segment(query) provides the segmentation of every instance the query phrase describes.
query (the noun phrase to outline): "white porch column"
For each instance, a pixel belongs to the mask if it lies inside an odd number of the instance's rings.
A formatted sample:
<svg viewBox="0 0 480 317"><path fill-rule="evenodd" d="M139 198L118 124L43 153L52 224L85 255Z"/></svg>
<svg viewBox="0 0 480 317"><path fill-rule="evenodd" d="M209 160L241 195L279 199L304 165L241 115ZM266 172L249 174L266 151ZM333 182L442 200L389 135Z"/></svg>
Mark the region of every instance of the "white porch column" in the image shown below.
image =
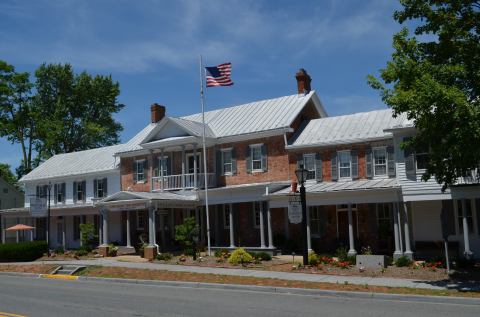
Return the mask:
<svg viewBox="0 0 480 317"><path fill-rule="evenodd" d="M400 201L396 203L396 215L398 223L399 241L399 249L403 256L403 250L404 250L403 246L403 242L402 219L401 215L402 211L402 206Z"/></svg>
<svg viewBox="0 0 480 317"><path fill-rule="evenodd" d="M66 249L66 216L63 216L62 219L62 246L65 251Z"/></svg>
<svg viewBox="0 0 480 317"><path fill-rule="evenodd" d="M274 247L273 241L272 226L271 215L271 211L268 201L267 204L267 225L268 243L268 248L273 249Z"/></svg>
<svg viewBox="0 0 480 317"><path fill-rule="evenodd" d="M348 222L349 242L349 247L348 256L355 256L357 253L356 249L355 251L354 241L353 224L352 207L351 203L348 203Z"/></svg>
<svg viewBox="0 0 480 317"><path fill-rule="evenodd" d="M106 246L107 245L109 244L108 231L108 210L106 209L105 208L102 212L103 227L102 230L103 237L102 241L102 245Z"/></svg>
<svg viewBox="0 0 480 317"><path fill-rule="evenodd" d="M153 177L154 177L153 173L154 169L153 152L153 150L149 150L149 162L148 166L149 170L150 191L151 192L153 192L154 188ZM148 178L147 179L148 181Z"/></svg>
<svg viewBox="0 0 480 317"><path fill-rule="evenodd" d="M394 221L394 237L395 249L393 254L393 258L396 259L402 256L404 254L403 253L400 248L400 243L399 224L399 220L397 216L398 214L398 206L396 202L392 202L392 210Z"/></svg>
<svg viewBox="0 0 480 317"><path fill-rule="evenodd" d="M472 252L470 249L469 232L467 214L467 199L461 199L462 213L462 224L464 243L464 255L466 258L470 258L472 254Z"/></svg>
<svg viewBox="0 0 480 317"><path fill-rule="evenodd" d="M260 217L259 222L260 242L260 247L262 248L266 248L265 242L264 225L264 210L263 212L264 206L264 202L260 202L259 219Z"/></svg>
<svg viewBox="0 0 480 317"><path fill-rule="evenodd" d="M231 248L235 248L234 237L234 223L233 208L233 204L229 204L229 221L230 227L229 225L230 241L230 246Z"/></svg>
<svg viewBox="0 0 480 317"><path fill-rule="evenodd" d="M100 246L102 245L103 237L103 216L101 212L100 212L98 216L98 245Z"/></svg>
<svg viewBox="0 0 480 317"><path fill-rule="evenodd" d="M164 155L164 151L162 147L160 154L161 152L160 160L160 164L159 168L160 174L160 188L163 193L164 190L164 176L165 172L163 168L164 166L164 159L165 161Z"/></svg>
<svg viewBox="0 0 480 317"><path fill-rule="evenodd" d="M131 248L131 232L130 221L131 213L130 211L126 211L126 216L127 214L126 221L126 247Z"/></svg>
<svg viewBox="0 0 480 317"><path fill-rule="evenodd" d="M79 245L82 246L82 233L80 228L79 227L80 234ZM84 216L79 216L80 218L80 224L84 224Z"/></svg>
<svg viewBox="0 0 480 317"><path fill-rule="evenodd" d="M197 165L198 167L197 156L197 144L194 144L194 177L194 188L199 188L198 184Z"/></svg>
<svg viewBox="0 0 480 317"><path fill-rule="evenodd" d="M183 189L185 189L185 182L186 184L185 179L186 169L186 159L185 150L185 146L183 146L181 147L182 163L182 171L181 184Z"/></svg>
<svg viewBox="0 0 480 317"><path fill-rule="evenodd" d="M148 222L149 240L149 244L150 246L154 246L155 244L155 223L154 216L155 210L153 206L150 206L148 212Z"/></svg>
<svg viewBox="0 0 480 317"><path fill-rule="evenodd" d="M409 224L408 209L407 202L403 202L404 216L404 225L405 245L405 250L404 255L410 258L413 258L413 253L411 249L410 238L409 228Z"/></svg>
<svg viewBox="0 0 480 317"><path fill-rule="evenodd" d="M307 246L308 252L310 252L312 251L311 242L311 238L310 221L310 209L307 205L306 219L307 225Z"/></svg>

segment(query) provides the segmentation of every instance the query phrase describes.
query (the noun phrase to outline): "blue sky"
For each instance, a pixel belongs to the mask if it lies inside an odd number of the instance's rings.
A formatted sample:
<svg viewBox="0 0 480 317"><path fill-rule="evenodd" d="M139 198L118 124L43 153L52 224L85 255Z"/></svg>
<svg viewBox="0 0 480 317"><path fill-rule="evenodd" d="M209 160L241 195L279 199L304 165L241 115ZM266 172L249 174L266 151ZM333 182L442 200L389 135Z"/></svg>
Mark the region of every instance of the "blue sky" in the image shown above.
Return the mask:
<svg viewBox="0 0 480 317"><path fill-rule="evenodd" d="M366 84L367 74L377 74L391 56L392 35L401 28L392 18L393 11L399 6L396 0L279 1L201 1L57 0L8 1L2 0L0 4L0 58L15 66L18 71L32 72L42 63L71 63L77 73L84 70L90 73L109 74L122 86L119 101L127 106L115 117L125 126L121 136L122 141L127 140L149 122L149 105L155 102L165 105L169 116L179 116L196 112L200 110L198 56L202 54L208 67L228 61L233 63L232 77L235 86L224 88L208 88L207 93L207 110L262 99L292 94L296 92L295 72L303 66L312 77L312 88L317 91L329 115L334 115L385 108L377 93ZM0 161L16 167L21 159L20 144L12 145L4 139L0 139Z"/></svg>

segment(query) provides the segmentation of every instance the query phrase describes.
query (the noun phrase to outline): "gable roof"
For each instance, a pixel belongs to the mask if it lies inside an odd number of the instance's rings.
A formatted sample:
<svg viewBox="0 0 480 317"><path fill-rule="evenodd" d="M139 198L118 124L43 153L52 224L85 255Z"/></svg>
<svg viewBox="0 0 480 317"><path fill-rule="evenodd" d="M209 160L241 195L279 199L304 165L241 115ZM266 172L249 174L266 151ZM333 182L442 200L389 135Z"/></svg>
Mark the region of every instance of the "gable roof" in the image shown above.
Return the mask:
<svg viewBox="0 0 480 317"><path fill-rule="evenodd" d="M42 163L28 174L23 176L19 181L23 182L60 177L69 176L81 175L85 174L110 171L116 169L119 165L120 161L114 157L114 154L127 148L132 148L139 144L153 128L155 124L149 124L135 136L126 143L81 151L54 155L46 161Z"/></svg>
<svg viewBox="0 0 480 317"><path fill-rule="evenodd" d="M297 94L276 98L263 100L245 104L205 112L205 122L217 138L274 130L285 128L289 128L293 121L308 102L313 99L316 107L321 116L327 116L314 90L305 95L301 94ZM192 114L181 118L184 119L201 123L202 121L202 113Z"/></svg>
<svg viewBox="0 0 480 317"><path fill-rule="evenodd" d="M393 113L391 109L385 109L339 116L316 119L310 121L303 130L298 133L287 148L289 149L320 146L328 146L340 144L348 144L369 141L380 140L393 137L391 133L385 130L403 123L405 119L404 113L395 118L392 115Z"/></svg>

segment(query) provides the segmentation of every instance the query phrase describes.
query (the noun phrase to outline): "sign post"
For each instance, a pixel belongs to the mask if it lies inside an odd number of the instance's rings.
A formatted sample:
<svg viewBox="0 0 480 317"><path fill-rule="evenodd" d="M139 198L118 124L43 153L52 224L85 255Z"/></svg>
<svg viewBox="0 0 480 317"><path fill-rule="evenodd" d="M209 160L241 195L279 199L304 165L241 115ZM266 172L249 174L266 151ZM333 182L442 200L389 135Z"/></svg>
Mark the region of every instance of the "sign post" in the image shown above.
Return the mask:
<svg viewBox="0 0 480 317"><path fill-rule="evenodd" d="M450 267L448 249L448 239L449 235L448 224L448 219L446 211L442 208L441 214L440 215L441 221L442 235L444 240L445 256L446 264L447 274L450 274Z"/></svg>
<svg viewBox="0 0 480 317"><path fill-rule="evenodd" d="M289 198L288 213L289 222L293 224L298 224L302 222L302 209L301 200L299 195L294 195Z"/></svg>
<svg viewBox="0 0 480 317"><path fill-rule="evenodd" d="M34 197L36 198L30 198L30 206L29 210L30 212L30 216L34 218L40 218L47 217L47 200L48 199L44 198Z"/></svg>

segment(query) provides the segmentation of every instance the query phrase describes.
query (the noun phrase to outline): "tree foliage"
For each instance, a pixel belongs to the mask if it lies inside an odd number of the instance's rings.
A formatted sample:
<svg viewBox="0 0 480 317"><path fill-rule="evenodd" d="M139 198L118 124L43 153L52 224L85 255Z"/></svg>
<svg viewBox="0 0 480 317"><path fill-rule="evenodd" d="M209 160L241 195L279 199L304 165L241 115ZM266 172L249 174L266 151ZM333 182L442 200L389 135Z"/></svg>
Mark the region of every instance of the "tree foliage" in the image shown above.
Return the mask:
<svg viewBox="0 0 480 317"><path fill-rule="evenodd" d="M5 181L18 189L19 189L16 176L12 173L11 169L9 164L1 163L0 164L0 178L4 179Z"/></svg>
<svg viewBox="0 0 480 317"><path fill-rule="evenodd" d="M119 140L119 133L122 129L122 125L113 119L113 114L118 113L124 106L117 101L120 91L118 82L114 82L110 76L97 75L93 76L85 72L75 74L70 64L43 64L35 72L35 81L31 82L28 73L18 73L12 65L0 60L0 136L5 137L13 143L21 144L23 156L21 166L16 170L19 177L33 169L42 161L56 154L83 150L116 144Z"/></svg>
<svg viewBox="0 0 480 317"><path fill-rule="evenodd" d="M369 75L369 84L380 91L383 101L393 109L395 114L406 113L408 118L412 120L417 130L417 135L402 146L417 149L425 145L429 145L429 159L423 179L427 180L434 176L444 189L456 183L457 179L479 166L480 158L480 75L480 1L401 0L402 9L394 13L394 19L401 24L408 23L415 26L412 36L406 26L393 37L394 53L384 69L380 70L380 80Z"/></svg>
<svg viewBox="0 0 480 317"><path fill-rule="evenodd" d="M200 228L196 222L194 217L185 218L183 224L175 226L175 240L180 243L184 250L189 250L194 248L195 244L198 239L200 232Z"/></svg>

